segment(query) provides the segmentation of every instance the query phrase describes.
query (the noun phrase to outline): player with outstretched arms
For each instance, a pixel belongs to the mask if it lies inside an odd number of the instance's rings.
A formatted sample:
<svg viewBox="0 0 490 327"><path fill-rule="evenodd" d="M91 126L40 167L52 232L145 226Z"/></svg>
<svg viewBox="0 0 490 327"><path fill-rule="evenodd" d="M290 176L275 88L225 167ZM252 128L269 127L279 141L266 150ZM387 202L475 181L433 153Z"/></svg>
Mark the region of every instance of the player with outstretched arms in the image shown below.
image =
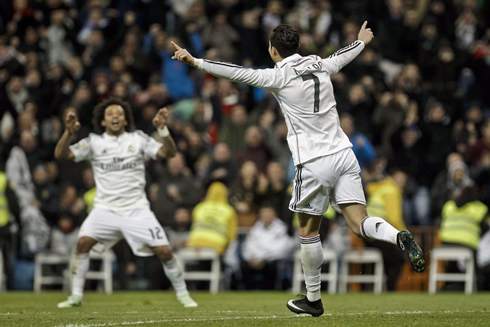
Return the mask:
<svg viewBox="0 0 490 327"><path fill-rule="evenodd" d="M96 185L96 195L94 201L94 208L81 226L74 256L72 286L72 295L65 301L58 304L59 308L81 306L86 273L89 266L89 252L97 244L108 249L124 237L136 256L149 256L156 254L162 263L165 273L171 282L179 301L186 307L196 307L197 303L190 297L184 279L181 265L173 254L164 231L151 210L145 192L145 171L144 160L146 155L153 159L174 157L177 148L166 126L169 113L166 108L160 109L152 121L163 140L163 144L139 130L135 131L132 112L129 104L113 97L95 106L93 121L97 134L93 133L74 145L70 145L71 137L81 126L73 112L66 115L66 129L55 149L55 156L57 160L91 161Z"/></svg>
<svg viewBox="0 0 490 327"><path fill-rule="evenodd" d="M410 262L415 271L422 272L425 268L425 257L410 232L397 230L382 218L376 217L368 217L360 174L360 167L351 149L352 145L340 126L330 75L336 73L360 54L364 47L372 41L374 34L364 21L358 35L358 40L324 59L316 55L302 56L297 53L299 46L299 34L291 26L284 24L278 26L271 32L268 51L275 64L274 68L266 69L250 69L227 63L195 58L185 49L172 42L176 50L173 59L186 63L215 76L269 90L277 100L283 113L288 129L287 141L292 154L296 170L291 202L289 208L298 213L301 248L301 260L304 272L307 295L298 299L288 301L287 308L296 313L306 313L316 317L322 315L324 311L321 299L321 283L320 278L323 254L319 233L322 215L328 208L329 203L338 211L342 213L353 232L362 237L396 244L407 253Z"/></svg>

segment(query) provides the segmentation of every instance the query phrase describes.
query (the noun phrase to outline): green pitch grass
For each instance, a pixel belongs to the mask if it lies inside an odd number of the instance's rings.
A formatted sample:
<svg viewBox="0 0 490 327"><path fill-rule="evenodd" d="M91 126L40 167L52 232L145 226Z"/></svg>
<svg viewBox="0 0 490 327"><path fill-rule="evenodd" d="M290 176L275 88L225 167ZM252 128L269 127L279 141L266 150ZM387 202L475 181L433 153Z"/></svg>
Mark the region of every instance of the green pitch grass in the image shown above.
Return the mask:
<svg viewBox="0 0 490 327"><path fill-rule="evenodd" d="M165 290L165 292L117 292L112 295L93 293L86 293L83 307L67 309L57 309L56 304L66 298L66 293L48 292L40 294L13 292L0 294L0 326L77 326L82 327L117 326L244 326L248 327L255 326L381 326L490 326L490 293L482 293L468 296L458 293L430 295L419 293L389 293L378 295L367 293L354 293L330 296L324 293L323 300L326 314L318 318L293 314L285 306L286 301L294 297L288 292L228 292L215 295L202 292L192 293L193 297L199 304L199 308L185 309L177 302L173 293Z"/></svg>

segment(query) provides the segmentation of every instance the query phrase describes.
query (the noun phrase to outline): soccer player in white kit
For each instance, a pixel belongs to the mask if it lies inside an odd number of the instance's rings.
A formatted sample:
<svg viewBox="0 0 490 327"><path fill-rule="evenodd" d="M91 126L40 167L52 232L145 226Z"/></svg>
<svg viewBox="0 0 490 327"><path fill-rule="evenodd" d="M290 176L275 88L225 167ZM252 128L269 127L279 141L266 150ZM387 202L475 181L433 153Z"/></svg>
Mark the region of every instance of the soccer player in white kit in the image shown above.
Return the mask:
<svg viewBox="0 0 490 327"><path fill-rule="evenodd" d="M296 313L306 313L316 317L324 313L320 292L320 278L323 255L319 234L322 215L328 208L329 203L344 216L349 226L358 236L396 244L407 253L414 270L421 273L425 268L424 254L408 231L399 231L380 217L368 217L360 175L360 167L351 149L352 145L340 126L330 75L334 74L355 58L375 36L365 21L359 32L357 40L324 59L314 55L303 57L297 53L299 46L299 33L287 24L278 25L271 33L268 51L275 65L272 69L250 69L227 63L195 58L185 49L172 42L176 50L172 58L219 77L269 90L276 98L282 110L288 129L287 139L296 169L291 202L289 208L298 213L301 248L301 259L304 272L307 295L295 300L288 301L287 308Z"/></svg>
<svg viewBox="0 0 490 327"><path fill-rule="evenodd" d="M184 280L182 267L172 252L164 230L151 210L144 190L146 182L144 161L146 156L156 159L173 157L176 152L176 146L166 126L169 113L166 108L160 109L152 121L163 140L163 145L139 130L135 131L132 112L129 104L113 97L95 106L93 121L97 134L93 133L79 142L70 146L71 137L81 127L74 113L68 113L66 117L66 129L55 149L55 156L57 160L91 161L96 185L96 195L94 201L94 208L81 226L74 256L72 287L72 293L67 300L58 304L59 309L82 305L83 290L85 282L85 276L89 266L89 252L97 243L108 249L124 237L136 256L149 256L156 254L162 263L165 272L176 292L177 297L184 307L196 307L197 303L190 297Z"/></svg>

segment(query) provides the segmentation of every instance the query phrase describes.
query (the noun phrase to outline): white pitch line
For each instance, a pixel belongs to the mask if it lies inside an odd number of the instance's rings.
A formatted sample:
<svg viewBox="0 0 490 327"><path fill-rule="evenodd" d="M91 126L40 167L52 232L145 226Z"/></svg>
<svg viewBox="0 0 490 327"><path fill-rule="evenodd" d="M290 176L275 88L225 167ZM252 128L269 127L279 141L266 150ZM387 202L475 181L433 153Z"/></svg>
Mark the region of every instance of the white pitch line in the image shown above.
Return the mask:
<svg viewBox="0 0 490 327"><path fill-rule="evenodd" d="M281 319L293 319L310 317L311 316L303 314L305 315L277 316L251 316L229 317L192 318L185 318L139 321L130 321L114 323L86 324L77 324L59 325L55 327L99 327L123 325L127 326L134 325L138 325L162 323L181 322L199 322L222 321L240 320L253 319L258 320ZM465 311L458 311L460 310L452 311L447 310L445 311L390 311L386 312L372 311L368 311L356 313L325 313L324 316L356 316L368 314L400 315L412 314L416 315L423 314L427 314L444 313L448 314L471 313L482 312L477 310Z"/></svg>
<svg viewBox="0 0 490 327"><path fill-rule="evenodd" d="M222 317L200 318L192 318L170 319L154 320L142 321L110 323L92 324L77 324L59 325L55 327L100 327L109 326L126 325L124 326L132 325L136 325L151 324L160 323L183 322L198 322L221 321L239 320L246 319L266 320L273 319L296 319L306 317L310 317L306 315L297 315L295 316L260 316L252 317L248 316L240 317Z"/></svg>

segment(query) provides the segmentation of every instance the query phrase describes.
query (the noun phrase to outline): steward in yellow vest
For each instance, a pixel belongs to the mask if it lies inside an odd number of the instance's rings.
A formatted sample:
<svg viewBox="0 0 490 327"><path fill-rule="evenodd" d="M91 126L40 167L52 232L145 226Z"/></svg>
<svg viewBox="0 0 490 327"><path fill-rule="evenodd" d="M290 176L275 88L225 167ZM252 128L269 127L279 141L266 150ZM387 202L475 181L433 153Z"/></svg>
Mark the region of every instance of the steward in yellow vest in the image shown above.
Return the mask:
<svg viewBox="0 0 490 327"><path fill-rule="evenodd" d="M395 170L391 175L380 181L368 183L366 186L367 200L367 211L370 216L378 217L382 218L399 230L407 229L403 219L403 188L406 182L407 177L406 174L401 171Z"/></svg>
<svg viewBox="0 0 490 327"><path fill-rule="evenodd" d="M10 214L6 192L8 187L8 183L6 174L5 173L0 171L0 227L6 226L8 223L10 219Z"/></svg>
<svg viewBox="0 0 490 327"><path fill-rule="evenodd" d="M443 206L441 226L439 236L442 242L446 243L466 246L476 251L482 234L488 229L488 223L486 219L488 216L488 207L478 200L479 196L478 190L475 187L471 186L463 189L460 196L455 200L450 200Z"/></svg>
<svg viewBox="0 0 490 327"><path fill-rule="evenodd" d="M473 186L467 186L462 191L458 198L446 202L443 207L442 214L442 220L439 235L441 242L446 245L464 247L473 250L477 279L480 279L476 256L481 236L488 228L488 207L478 200L480 195L478 189ZM461 273L460 269L456 261L449 261L445 267L445 273ZM462 283L452 282L446 282L445 288L453 290L456 289L463 289Z"/></svg>
<svg viewBox="0 0 490 327"><path fill-rule="evenodd" d="M6 273L8 279L12 275L11 268L12 268L10 260L12 251L11 220L11 218L20 218L20 210L17 198L12 186L8 181L6 174L0 170L0 250L3 256L4 266L4 271L0 271L0 274ZM11 284L9 280L7 284Z"/></svg>
<svg viewBox="0 0 490 327"><path fill-rule="evenodd" d="M205 200L197 205L194 209L192 215L192 223L187 245L190 247L207 247L215 249L220 255L224 253L229 243L236 238L237 234L238 219L235 209L229 204L228 197L228 191L225 185L218 182L213 182L209 188Z"/></svg>
<svg viewBox="0 0 490 327"><path fill-rule="evenodd" d="M4 227L8 227L11 218L20 218L20 210L18 200L16 195L14 191L12 183L9 182L5 173L0 170L0 228Z"/></svg>

